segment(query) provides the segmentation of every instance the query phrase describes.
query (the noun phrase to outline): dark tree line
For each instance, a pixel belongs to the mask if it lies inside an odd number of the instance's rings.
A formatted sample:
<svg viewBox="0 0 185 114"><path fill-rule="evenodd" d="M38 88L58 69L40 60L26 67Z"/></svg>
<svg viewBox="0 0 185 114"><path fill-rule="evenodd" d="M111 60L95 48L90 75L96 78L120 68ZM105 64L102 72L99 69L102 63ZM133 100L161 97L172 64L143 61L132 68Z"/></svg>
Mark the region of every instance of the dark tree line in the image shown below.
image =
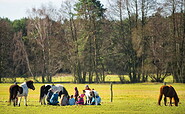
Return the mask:
<svg viewBox="0 0 185 114"><path fill-rule="evenodd" d="M33 8L28 11L28 18L11 21L8 19L0 18L0 82L2 77L11 77L14 81L18 76L27 77L32 76L35 80L37 76L42 76L42 82L52 82L52 76L62 70L66 70L73 74L75 82L79 83L90 82L104 82L107 74L115 74L119 76L120 82L124 83L124 75L128 75L131 83L147 81L149 77L156 82L163 82L166 77L172 75L175 82L185 83L185 11L184 0L164 0L160 2L153 0L109 0L109 7L105 8L101 2L97 0L79 0L74 4L68 1L62 3L60 9L56 9L50 5L41 6L40 8Z"/></svg>

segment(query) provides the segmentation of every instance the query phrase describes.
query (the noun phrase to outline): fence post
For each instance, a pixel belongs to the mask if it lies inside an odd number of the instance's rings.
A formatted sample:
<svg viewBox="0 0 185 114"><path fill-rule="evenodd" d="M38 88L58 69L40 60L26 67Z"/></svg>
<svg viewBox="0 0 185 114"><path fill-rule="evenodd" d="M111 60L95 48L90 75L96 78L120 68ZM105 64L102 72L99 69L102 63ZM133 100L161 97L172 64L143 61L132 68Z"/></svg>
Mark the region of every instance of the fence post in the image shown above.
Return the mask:
<svg viewBox="0 0 185 114"><path fill-rule="evenodd" d="M112 87L113 85L111 81L110 86L110 102L114 101L113 100L113 91Z"/></svg>

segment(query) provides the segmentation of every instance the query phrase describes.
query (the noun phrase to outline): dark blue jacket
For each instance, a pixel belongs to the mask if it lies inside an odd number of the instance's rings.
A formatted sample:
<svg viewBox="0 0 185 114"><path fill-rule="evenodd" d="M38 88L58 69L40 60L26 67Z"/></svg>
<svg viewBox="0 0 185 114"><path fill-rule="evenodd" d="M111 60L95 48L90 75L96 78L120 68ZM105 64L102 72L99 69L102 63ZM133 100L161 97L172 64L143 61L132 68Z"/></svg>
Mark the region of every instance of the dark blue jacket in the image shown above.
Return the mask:
<svg viewBox="0 0 185 114"><path fill-rule="evenodd" d="M55 105L59 103L58 98L58 94L56 93L54 94L53 94L50 100L50 104Z"/></svg>

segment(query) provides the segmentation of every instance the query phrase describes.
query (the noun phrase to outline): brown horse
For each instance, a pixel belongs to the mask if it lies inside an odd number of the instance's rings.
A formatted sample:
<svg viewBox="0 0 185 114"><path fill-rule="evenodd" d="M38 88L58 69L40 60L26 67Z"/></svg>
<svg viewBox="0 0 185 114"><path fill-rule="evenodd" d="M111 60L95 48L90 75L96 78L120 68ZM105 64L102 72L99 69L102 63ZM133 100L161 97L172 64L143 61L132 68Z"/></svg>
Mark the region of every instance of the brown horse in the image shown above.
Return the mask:
<svg viewBox="0 0 185 114"><path fill-rule="evenodd" d="M158 104L159 106L162 99L163 93L164 95L164 103L166 107L167 97L171 98L170 99L170 106L172 106L172 98L174 98L175 104L175 106L178 106L179 99L177 94L175 90L172 86L168 86L164 85L165 86L161 86L160 89L160 93L158 101Z"/></svg>

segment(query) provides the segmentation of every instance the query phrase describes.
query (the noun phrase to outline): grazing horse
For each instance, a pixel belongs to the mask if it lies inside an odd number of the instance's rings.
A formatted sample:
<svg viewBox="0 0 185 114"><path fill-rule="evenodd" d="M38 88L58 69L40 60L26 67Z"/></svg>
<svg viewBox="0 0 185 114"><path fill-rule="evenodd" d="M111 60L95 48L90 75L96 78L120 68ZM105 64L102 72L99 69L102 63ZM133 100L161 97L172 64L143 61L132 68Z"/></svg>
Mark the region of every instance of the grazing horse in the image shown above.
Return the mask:
<svg viewBox="0 0 185 114"><path fill-rule="evenodd" d="M20 106L20 103L23 96L24 96L25 100L24 103L27 107L27 100L28 92L28 88L33 89L31 90L35 90L35 88L33 84L33 81L29 80L31 81L27 81L21 84L20 86L16 84L10 86L9 90L10 94L9 101L10 105L12 100L13 102L14 107L16 104L17 106L17 101L18 103L18 106ZM18 97L21 97L19 101L20 102L18 102Z"/></svg>
<svg viewBox="0 0 185 114"><path fill-rule="evenodd" d="M179 99L177 94L175 90L172 86L168 86L164 85L165 86L161 86L160 89L160 93L158 101L158 104L159 106L162 99L163 93L164 95L164 103L166 107L167 98L165 97L169 97L170 99L170 106L172 106L172 98L174 98L175 104L175 106L178 106Z"/></svg>
<svg viewBox="0 0 185 114"><path fill-rule="evenodd" d="M66 89L64 88L66 87L62 87L64 86L59 84L55 85L46 84L46 85L41 86L40 91L40 97L39 101L42 106L43 102L45 106L46 105L45 101L46 99L46 95L47 97L48 92L50 89L51 88L53 93L57 91L59 91L59 97L61 98L62 93L63 94L67 96L69 96L69 95Z"/></svg>
<svg viewBox="0 0 185 114"><path fill-rule="evenodd" d="M93 90L84 90L86 98L86 104L91 105L91 102L94 97L95 101L95 104L98 105L96 97L100 96L99 95L97 91Z"/></svg>

